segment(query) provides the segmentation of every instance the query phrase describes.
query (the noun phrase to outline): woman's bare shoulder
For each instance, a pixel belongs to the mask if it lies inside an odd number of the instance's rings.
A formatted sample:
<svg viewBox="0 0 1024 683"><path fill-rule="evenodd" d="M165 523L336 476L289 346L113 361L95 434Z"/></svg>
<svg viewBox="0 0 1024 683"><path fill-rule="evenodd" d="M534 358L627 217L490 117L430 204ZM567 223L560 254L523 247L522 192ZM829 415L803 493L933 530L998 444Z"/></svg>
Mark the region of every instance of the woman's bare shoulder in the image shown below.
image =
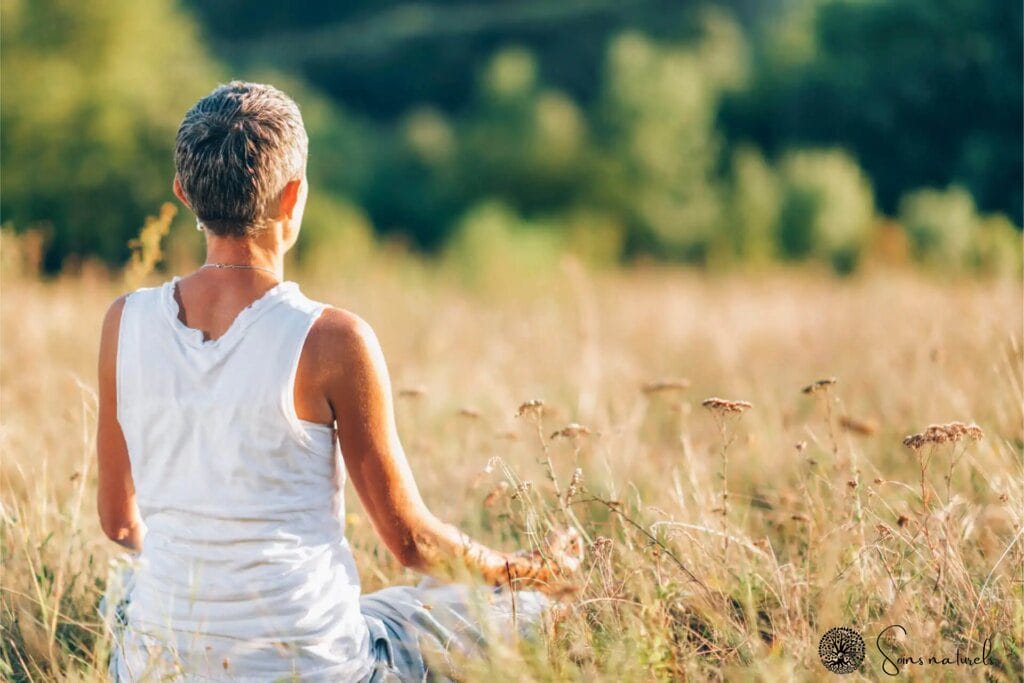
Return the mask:
<svg viewBox="0 0 1024 683"><path fill-rule="evenodd" d="M331 306L326 306L314 325L311 333L334 345L341 344L356 344L365 343L368 338L376 338L373 329L367 321L357 314L348 310Z"/></svg>
<svg viewBox="0 0 1024 683"><path fill-rule="evenodd" d="M102 339L108 341L116 339L123 311L128 295L124 294L114 300L108 307L104 317L102 328Z"/></svg>
<svg viewBox="0 0 1024 683"><path fill-rule="evenodd" d="M314 324L307 340L307 349L322 369L333 368L341 369L347 365L350 369L354 365L375 364L383 359L379 342L373 329L367 321L352 311L331 306L327 306Z"/></svg>

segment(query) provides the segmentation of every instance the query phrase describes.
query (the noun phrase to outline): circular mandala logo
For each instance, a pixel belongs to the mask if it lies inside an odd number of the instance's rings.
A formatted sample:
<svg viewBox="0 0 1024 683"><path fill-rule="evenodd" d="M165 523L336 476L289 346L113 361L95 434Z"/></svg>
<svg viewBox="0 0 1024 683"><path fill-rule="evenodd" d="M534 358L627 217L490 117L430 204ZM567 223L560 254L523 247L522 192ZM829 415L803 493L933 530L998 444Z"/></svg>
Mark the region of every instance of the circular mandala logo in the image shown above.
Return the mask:
<svg viewBox="0 0 1024 683"><path fill-rule="evenodd" d="M845 627L835 627L827 631L822 637L819 643L819 654L822 664L830 671L837 674L846 674L855 671L863 662L865 654L865 645L861 636L855 630Z"/></svg>

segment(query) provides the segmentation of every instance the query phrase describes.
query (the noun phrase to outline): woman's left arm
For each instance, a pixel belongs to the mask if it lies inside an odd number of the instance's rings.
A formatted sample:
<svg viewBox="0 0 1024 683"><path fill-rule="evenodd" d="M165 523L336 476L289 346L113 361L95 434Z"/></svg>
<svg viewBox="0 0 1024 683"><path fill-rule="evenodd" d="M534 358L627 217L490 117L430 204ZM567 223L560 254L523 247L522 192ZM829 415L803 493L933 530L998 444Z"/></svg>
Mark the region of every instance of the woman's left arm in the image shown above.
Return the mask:
<svg viewBox="0 0 1024 683"><path fill-rule="evenodd" d="M125 297L121 297L110 306L104 319L100 347L98 368L99 396L97 435L98 477L97 507L102 529L108 538L135 552L141 551L145 528L138 509L127 446L117 415L117 399L116 366L118 338Z"/></svg>

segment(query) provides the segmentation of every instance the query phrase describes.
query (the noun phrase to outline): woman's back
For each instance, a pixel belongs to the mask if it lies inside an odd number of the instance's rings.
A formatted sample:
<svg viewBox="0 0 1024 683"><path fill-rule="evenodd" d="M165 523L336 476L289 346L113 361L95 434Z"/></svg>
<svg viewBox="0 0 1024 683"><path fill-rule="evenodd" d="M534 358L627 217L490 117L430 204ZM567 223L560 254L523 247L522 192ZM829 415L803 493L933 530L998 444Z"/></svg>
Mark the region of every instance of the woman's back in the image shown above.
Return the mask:
<svg viewBox="0 0 1024 683"><path fill-rule="evenodd" d="M188 110L176 136L174 193L195 215L206 240L206 263L193 274L116 300L106 312L100 343L97 426L98 514L105 535L138 555L136 571L110 582L101 609L115 639L110 668L119 681L178 679L254 681L289 679L332 681L434 678L451 652L477 652L489 633L509 634L536 623L546 603L532 588L558 592L562 577L579 569L579 534L560 534L543 548L507 554L477 542L431 513L422 499L397 432L390 381L382 349L371 327L355 314L308 300L291 281L268 285L283 278L285 254L297 241L308 189L305 174L308 141L296 103L272 86L234 81L214 90ZM403 566L446 580L467 571L493 587L512 585L516 593L468 586L392 586L363 597L343 527L342 476L346 471L380 540Z"/></svg>
<svg viewBox="0 0 1024 683"><path fill-rule="evenodd" d="M294 403L294 379L306 336L325 306L305 297L294 282L280 282L241 311L222 335L212 340L180 321L176 278L160 287L139 290L127 297L121 317L117 358L117 415L127 444L137 500L147 531L126 613L131 628L123 664L137 678L153 654L145 646L170 642L178 653L162 652L162 657L179 659L189 672L216 671L220 676L234 667L259 681L303 671L334 680L355 679L365 674L369 649L367 629L359 610L359 581L344 533L342 491L344 473L332 428L298 419Z"/></svg>

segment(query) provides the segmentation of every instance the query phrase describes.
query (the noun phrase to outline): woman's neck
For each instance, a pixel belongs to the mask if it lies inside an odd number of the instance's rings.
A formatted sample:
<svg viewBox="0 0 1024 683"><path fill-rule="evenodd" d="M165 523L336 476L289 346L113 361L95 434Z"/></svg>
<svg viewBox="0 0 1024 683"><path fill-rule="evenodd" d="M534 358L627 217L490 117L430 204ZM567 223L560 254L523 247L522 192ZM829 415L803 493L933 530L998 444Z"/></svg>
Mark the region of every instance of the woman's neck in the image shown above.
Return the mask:
<svg viewBox="0 0 1024 683"><path fill-rule="evenodd" d="M274 239L276 231L268 230L268 234L262 234L256 237L248 238L222 237L207 232L207 254L205 262L209 264L218 263L223 264L255 266L272 270L278 275L279 279L283 279L284 249L280 239Z"/></svg>

